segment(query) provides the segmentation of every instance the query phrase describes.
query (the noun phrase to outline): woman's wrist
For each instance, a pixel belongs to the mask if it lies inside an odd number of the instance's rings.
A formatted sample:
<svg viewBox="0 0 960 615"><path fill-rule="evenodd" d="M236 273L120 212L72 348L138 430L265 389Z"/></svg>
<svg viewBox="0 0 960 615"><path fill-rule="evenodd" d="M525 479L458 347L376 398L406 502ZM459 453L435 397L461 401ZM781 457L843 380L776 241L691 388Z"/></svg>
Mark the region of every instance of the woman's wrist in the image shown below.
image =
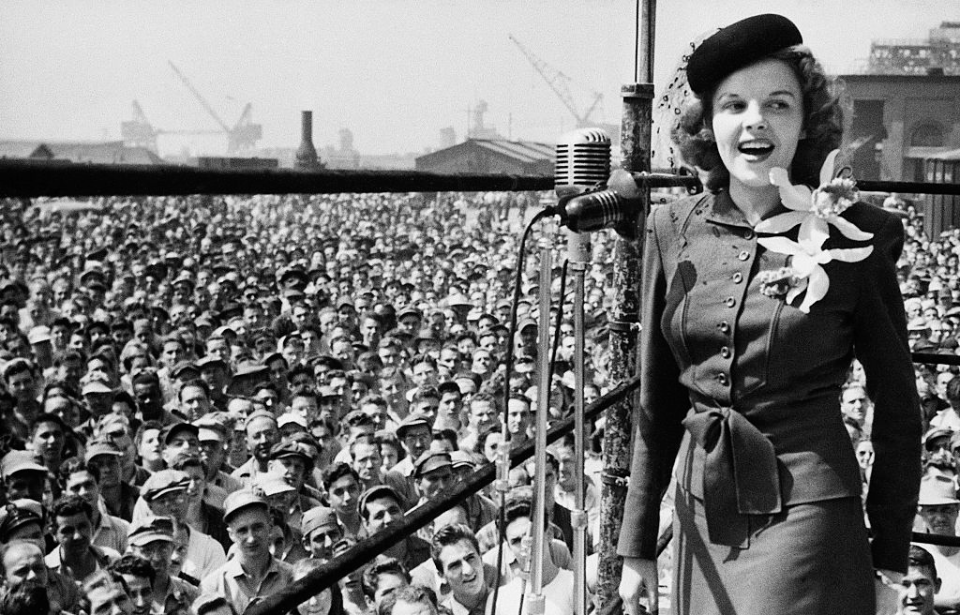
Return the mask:
<svg viewBox="0 0 960 615"><path fill-rule="evenodd" d="M886 569L876 568L874 570L874 574L877 580L886 585L891 586L899 586L904 576L903 573Z"/></svg>

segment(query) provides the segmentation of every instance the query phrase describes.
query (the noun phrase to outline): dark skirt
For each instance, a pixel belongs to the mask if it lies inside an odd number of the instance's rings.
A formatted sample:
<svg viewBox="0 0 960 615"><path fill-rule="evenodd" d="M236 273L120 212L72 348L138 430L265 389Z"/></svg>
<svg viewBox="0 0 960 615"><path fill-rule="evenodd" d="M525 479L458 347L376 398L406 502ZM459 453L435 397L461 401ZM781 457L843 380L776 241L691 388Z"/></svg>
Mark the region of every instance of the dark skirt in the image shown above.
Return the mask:
<svg viewBox="0 0 960 615"><path fill-rule="evenodd" d="M846 498L789 506L780 515L752 515L749 548L740 549L709 543L703 503L678 487L674 517L674 612L678 615L874 615L876 611L873 569L860 498Z"/></svg>

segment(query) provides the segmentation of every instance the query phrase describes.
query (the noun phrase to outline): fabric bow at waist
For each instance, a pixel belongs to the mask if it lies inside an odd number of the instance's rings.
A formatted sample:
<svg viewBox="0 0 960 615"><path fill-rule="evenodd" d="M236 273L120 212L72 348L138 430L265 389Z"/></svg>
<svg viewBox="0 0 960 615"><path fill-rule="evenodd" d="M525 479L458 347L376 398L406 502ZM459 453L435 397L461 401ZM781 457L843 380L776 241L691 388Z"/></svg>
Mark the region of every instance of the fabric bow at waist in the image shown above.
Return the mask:
<svg viewBox="0 0 960 615"><path fill-rule="evenodd" d="M701 411L702 406L696 403L697 412L684 418L683 425L706 453L703 471L703 497L709 538L712 543L742 548L749 547L749 515L767 515L781 512L782 504L776 454L772 443L743 415L730 408L709 408Z"/></svg>

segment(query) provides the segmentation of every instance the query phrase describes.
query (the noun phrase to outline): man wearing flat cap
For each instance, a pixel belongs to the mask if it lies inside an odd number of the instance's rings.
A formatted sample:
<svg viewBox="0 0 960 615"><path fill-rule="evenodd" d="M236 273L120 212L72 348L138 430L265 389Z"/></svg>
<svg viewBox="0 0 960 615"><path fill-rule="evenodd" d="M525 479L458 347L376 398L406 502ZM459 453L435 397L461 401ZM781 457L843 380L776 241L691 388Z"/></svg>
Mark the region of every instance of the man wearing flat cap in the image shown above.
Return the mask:
<svg viewBox="0 0 960 615"><path fill-rule="evenodd" d="M297 496L288 516L288 521L293 528L299 525L303 512L320 505L320 493L305 483L307 478L312 475L315 461L312 455L313 450L304 443L291 440L274 445L271 450L268 465L268 472L280 477L293 488Z"/></svg>
<svg viewBox="0 0 960 615"><path fill-rule="evenodd" d="M138 502L138 509L135 521L151 516L170 517L174 522L174 532L183 530L188 534L187 549L183 563L183 570L198 578L212 571L226 560L224 549L216 540L186 523L188 502L187 491L191 482L189 475L179 470L167 469L154 473L142 487L142 504Z"/></svg>
<svg viewBox="0 0 960 615"><path fill-rule="evenodd" d="M238 613L242 613L254 600L273 595L290 584L293 580L292 566L275 558L270 551L270 537L273 524L267 500L261 495L251 490L240 490L229 495L225 503L224 517L235 547L235 555L222 566L201 580L201 591L224 595Z"/></svg>
<svg viewBox="0 0 960 615"><path fill-rule="evenodd" d="M147 516L132 525L130 531L130 552L149 561L155 573L152 584L153 592L153 606L151 610L158 613L188 613L190 606L199 595L199 590L185 581L170 575L170 566L175 547L174 535L175 523L172 518L160 516Z"/></svg>
<svg viewBox="0 0 960 615"><path fill-rule="evenodd" d="M358 506L364 530L367 536L371 536L391 525L397 523L404 517L403 504L401 497L396 491L385 485L380 485L366 490L359 497ZM410 570L427 560L430 556L430 545L424 540L415 535L410 536L383 552L385 555L396 558Z"/></svg>

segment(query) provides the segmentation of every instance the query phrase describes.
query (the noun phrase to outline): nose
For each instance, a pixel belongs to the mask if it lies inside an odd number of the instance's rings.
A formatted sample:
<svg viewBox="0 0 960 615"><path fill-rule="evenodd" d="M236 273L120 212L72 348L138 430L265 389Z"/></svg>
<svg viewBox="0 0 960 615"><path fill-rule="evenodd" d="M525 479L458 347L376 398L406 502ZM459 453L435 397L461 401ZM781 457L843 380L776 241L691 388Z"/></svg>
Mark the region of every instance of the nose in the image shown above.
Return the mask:
<svg viewBox="0 0 960 615"><path fill-rule="evenodd" d="M744 112L744 124L747 128L754 129L763 129L767 127L767 122L762 110L761 105L756 101L750 101L747 106Z"/></svg>

